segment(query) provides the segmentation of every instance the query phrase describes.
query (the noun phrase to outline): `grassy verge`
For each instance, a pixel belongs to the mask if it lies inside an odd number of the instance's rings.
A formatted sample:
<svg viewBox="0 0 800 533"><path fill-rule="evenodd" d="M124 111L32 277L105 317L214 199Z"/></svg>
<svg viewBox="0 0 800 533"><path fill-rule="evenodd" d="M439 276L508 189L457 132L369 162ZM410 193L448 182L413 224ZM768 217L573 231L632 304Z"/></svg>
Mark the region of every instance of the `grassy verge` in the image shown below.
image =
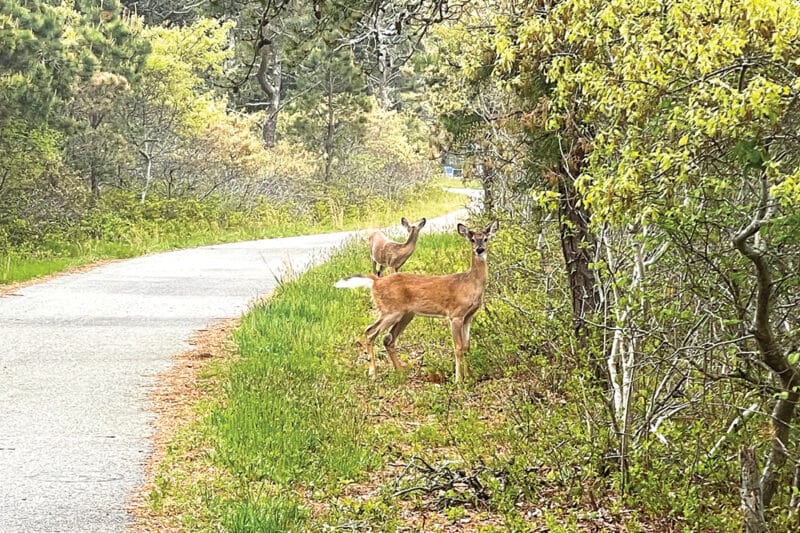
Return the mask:
<svg viewBox="0 0 800 533"><path fill-rule="evenodd" d="M412 369L399 375L383 357L376 382L368 381L358 345L363 329L371 322L370 299L366 290L334 290L335 279L370 269L366 247L358 242L329 262L282 286L270 300L248 312L235 334L237 356L209 373L208 401L198 406L200 417L173 440L166 460L160 465L149 505L159 527L190 531L463 531L602 530L657 531L606 493L614 473L604 479L586 459L607 435L586 434L580 404L569 402L565 385L551 383L546 361L532 354L524 367L511 365L509 354L520 351L517 341L492 339L492 323L501 318L491 308L480 312L473 327L473 347L468 359L474 375L460 387L452 383L453 364L449 327L440 320L416 318L400 340L401 353ZM426 235L408 269L433 274L467 269L469 250L462 238L454 235ZM579 375L570 386L582 387Z"/></svg>
<svg viewBox="0 0 800 533"><path fill-rule="evenodd" d="M206 383L214 383L209 403L198 405L201 415L198 422L180 432L156 478L156 486L149 497L153 513L162 515L161 524L188 530L208 530L221 527L228 531L293 531L313 518L309 502L357 478L380 461L375 449L364 440L369 422L359 398L349 393L351 384L360 379L359 372L352 368L352 351L346 347L351 330L361 328L366 318L352 311L363 307L365 294L339 291L331 286L342 275L368 267L359 250L351 250L333 264L316 268L297 281L281 286L272 299L248 312L234 336L239 353L231 363L208 371Z"/></svg>
<svg viewBox="0 0 800 533"><path fill-rule="evenodd" d="M282 285L270 300L248 312L234 336L239 355L227 365L211 367L205 374L204 386L210 386L209 401L198 406L199 420L181 431L169 447L170 453L157 474L155 489L150 494L151 511L179 529L206 530L221 527L228 531L282 531L310 526L331 511L326 507L387 460L386 437L374 431L376 414L370 411L369 398L375 385L367 383L354 339L370 321L368 292L335 290L332 282L351 273L367 271L370 267L364 245L360 243L342 252L335 261L312 270L296 281ZM436 259L423 262L437 265L440 272L454 268L451 247L435 245ZM455 236L427 236L426 243L453 243ZM381 371L392 384L400 378L384 367ZM466 264L466 256L456 262Z"/></svg>
<svg viewBox="0 0 800 533"><path fill-rule="evenodd" d="M92 232L109 236L88 238L82 237L70 242L52 242L25 253L11 251L4 253L0 250L0 284L20 282L107 259L127 258L154 252L218 243L375 227L399 223L399 213L411 219L436 216L461 207L465 204L464 196L446 192L437 184L424 189L401 204L389 204L378 201L362 208L334 209L322 204L315 216L300 218L272 209L255 214L252 218L242 218L220 222L216 220L193 221L191 213L182 215L189 218L164 220L154 219L131 221L99 217L91 226Z"/></svg>

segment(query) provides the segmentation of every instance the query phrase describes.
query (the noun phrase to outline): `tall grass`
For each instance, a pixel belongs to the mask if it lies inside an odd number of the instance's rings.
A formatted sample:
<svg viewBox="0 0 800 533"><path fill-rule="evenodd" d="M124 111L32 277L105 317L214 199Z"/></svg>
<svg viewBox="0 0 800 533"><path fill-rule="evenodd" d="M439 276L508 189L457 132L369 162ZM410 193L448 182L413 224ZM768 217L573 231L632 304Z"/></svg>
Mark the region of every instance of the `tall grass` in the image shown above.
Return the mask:
<svg viewBox="0 0 800 533"><path fill-rule="evenodd" d="M277 483L295 482L318 482L326 477L351 478L365 464L370 462L370 451L361 446L357 437L366 422L357 402L348 395L346 369L337 364L334 347L343 343L342 328L353 305L353 297L331 287L342 270L329 268L315 271L300 282L284 286L272 300L247 315L235 336L242 358L232 371L227 390L227 408L211 417L220 437L220 460L237 475L252 480L268 479Z"/></svg>
<svg viewBox="0 0 800 533"><path fill-rule="evenodd" d="M377 200L369 204L348 209L343 217L333 216L324 209L315 215L299 216L290 212L290 208L262 205L249 215L242 212L221 213L219 205L194 202L184 206L171 200L163 201L153 200L152 206L128 205L124 199L112 198L103 210L99 210L82 222L80 227L61 234L57 228L44 235L30 235L24 246L5 246L0 240L0 284L23 281L106 259L128 258L148 253L210 244L375 227L398 223L401 215L411 219L436 216L457 209L465 204L464 196L446 192L437 186L428 186L399 204Z"/></svg>

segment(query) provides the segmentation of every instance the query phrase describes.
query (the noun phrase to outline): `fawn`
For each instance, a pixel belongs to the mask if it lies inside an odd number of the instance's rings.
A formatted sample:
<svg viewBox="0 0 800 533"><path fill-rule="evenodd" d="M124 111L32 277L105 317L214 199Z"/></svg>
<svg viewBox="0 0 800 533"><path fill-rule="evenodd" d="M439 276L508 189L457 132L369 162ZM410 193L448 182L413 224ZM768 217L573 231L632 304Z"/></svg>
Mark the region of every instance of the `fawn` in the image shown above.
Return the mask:
<svg viewBox="0 0 800 533"><path fill-rule="evenodd" d="M470 326L474 315L481 306L488 274L487 259L487 245L498 229L498 224L495 220L485 230L476 232L461 224L457 226L458 233L470 241L472 249L471 267L467 272L436 276L405 273L396 273L382 278L373 274L353 276L336 282L335 287L342 288L371 287L373 299L381 316L366 329L366 351L369 357L369 376L374 379L376 372L373 348L374 340L381 332L391 328L383 342L395 368L399 371L403 366L397 355L396 342L400 335L416 315L445 318L450 321L455 350L455 381L461 381L466 373L462 355L469 349Z"/></svg>
<svg viewBox="0 0 800 533"><path fill-rule="evenodd" d="M378 231L373 232L369 237L369 241L371 250L372 266L374 275L381 276L385 267L391 267L397 273L414 252L420 230L426 225L426 218L422 218L416 225L411 225L404 216L400 222L409 233L409 237L405 243L398 243L388 239L382 232Z"/></svg>

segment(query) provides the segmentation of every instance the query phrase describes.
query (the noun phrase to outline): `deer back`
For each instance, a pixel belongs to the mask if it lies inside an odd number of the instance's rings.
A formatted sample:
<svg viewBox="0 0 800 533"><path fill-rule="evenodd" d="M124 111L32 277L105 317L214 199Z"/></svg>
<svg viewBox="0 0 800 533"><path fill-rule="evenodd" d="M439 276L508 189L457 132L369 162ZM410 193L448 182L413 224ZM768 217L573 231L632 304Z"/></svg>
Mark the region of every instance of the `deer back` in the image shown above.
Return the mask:
<svg viewBox="0 0 800 533"><path fill-rule="evenodd" d="M407 273L398 273L375 280L372 289L373 300L381 313L401 312L406 313L413 313L426 316L455 318L469 315L479 308L482 302L486 278L478 275L472 271L440 276L429 276Z"/></svg>

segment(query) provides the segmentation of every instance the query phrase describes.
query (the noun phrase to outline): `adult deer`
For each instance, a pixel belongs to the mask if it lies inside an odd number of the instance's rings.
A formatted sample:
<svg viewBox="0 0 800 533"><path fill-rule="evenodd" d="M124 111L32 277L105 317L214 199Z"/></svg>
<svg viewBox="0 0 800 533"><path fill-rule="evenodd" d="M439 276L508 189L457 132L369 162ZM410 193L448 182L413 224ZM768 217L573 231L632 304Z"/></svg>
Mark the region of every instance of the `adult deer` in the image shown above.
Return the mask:
<svg viewBox="0 0 800 533"><path fill-rule="evenodd" d="M414 252L420 231L426 225L426 218L422 218L416 225L411 225L404 216L400 222L409 233L409 236L405 243L399 243L388 239L382 232L378 231L373 232L369 237L371 251L372 265L373 273L380 277L385 267L390 267L397 273Z"/></svg>
<svg viewBox="0 0 800 533"><path fill-rule="evenodd" d="M373 274L355 276L337 281L335 287L342 288L371 287L373 299L381 316L366 329L366 350L369 357L369 376L374 379L376 372L373 348L374 340L382 331L392 328L382 341L396 370L404 367L397 356L396 342L400 335L416 315L445 318L450 321L455 351L455 381L461 381L465 373L463 354L469 350L470 325L475 314L481 306L488 274L487 257L487 245L498 229L498 224L495 220L483 231L474 232L462 224L457 225L458 233L470 241L472 249L471 267L469 271L455 274L434 276L405 273L396 273L382 278Z"/></svg>

